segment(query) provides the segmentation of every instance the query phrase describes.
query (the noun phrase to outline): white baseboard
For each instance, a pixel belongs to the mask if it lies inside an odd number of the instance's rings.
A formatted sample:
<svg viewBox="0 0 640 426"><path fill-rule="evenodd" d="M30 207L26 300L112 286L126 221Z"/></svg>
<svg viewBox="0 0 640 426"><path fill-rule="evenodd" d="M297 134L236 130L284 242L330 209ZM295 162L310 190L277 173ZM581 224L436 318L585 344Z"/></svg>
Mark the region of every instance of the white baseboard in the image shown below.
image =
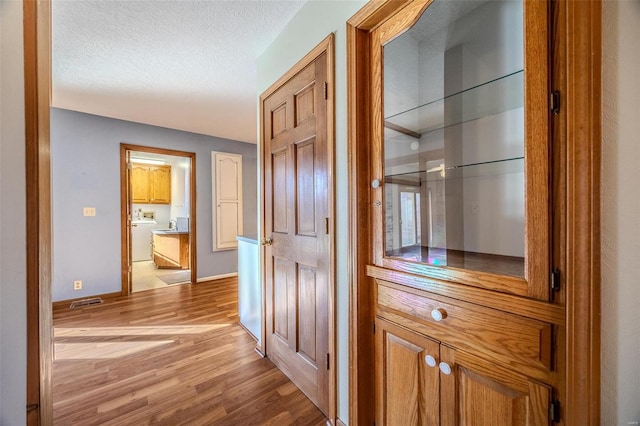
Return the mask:
<svg viewBox="0 0 640 426"><path fill-rule="evenodd" d="M205 277L197 278L197 282L200 282L211 281L226 278L235 277L238 275L236 271L233 273L222 274L218 275Z"/></svg>

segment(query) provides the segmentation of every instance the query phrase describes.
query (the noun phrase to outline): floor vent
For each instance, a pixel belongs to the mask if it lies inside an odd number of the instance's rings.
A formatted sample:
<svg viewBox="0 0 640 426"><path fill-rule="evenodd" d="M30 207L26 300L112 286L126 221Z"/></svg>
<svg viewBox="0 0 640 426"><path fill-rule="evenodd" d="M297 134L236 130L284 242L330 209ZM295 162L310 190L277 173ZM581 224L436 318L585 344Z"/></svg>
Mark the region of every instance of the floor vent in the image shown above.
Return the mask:
<svg viewBox="0 0 640 426"><path fill-rule="evenodd" d="M70 308L72 309L85 307L99 304L103 304L103 300L99 297L94 297L96 298L91 298L75 301L71 303Z"/></svg>

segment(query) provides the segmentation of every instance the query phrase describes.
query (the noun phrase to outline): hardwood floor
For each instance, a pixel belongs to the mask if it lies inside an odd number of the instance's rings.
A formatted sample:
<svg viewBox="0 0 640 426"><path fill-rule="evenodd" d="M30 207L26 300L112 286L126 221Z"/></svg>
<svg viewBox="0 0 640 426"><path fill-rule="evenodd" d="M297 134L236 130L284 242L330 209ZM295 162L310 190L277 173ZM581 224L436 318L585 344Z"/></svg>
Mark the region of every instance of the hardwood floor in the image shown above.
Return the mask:
<svg viewBox="0 0 640 426"><path fill-rule="evenodd" d="M255 342L238 323L237 306L237 279L232 278L206 283L176 286L140 292L104 305L72 310L66 309L54 312L54 333L55 355L53 376L54 424L61 425L139 425L151 424L174 425L324 425L327 419L268 359L261 358L254 350Z"/></svg>

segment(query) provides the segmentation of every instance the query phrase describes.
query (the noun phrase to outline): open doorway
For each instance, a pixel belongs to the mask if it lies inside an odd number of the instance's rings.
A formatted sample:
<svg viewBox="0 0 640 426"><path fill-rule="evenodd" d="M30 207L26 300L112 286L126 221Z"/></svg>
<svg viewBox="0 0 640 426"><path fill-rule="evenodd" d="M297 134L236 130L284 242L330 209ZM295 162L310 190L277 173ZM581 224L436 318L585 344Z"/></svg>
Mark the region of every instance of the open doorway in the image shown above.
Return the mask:
<svg viewBox="0 0 640 426"><path fill-rule="evenodd" d="M122 265L123 293L129 293L174 285L196 283L195 208L195 154L181 151L121 144L122 256Z"/></svg>

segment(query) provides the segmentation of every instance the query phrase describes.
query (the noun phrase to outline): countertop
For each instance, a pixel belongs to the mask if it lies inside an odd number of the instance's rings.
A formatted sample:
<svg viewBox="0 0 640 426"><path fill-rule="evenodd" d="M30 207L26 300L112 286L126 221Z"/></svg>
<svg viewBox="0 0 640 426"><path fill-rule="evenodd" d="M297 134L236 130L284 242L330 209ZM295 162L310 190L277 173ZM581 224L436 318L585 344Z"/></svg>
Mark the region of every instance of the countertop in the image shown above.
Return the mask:
<svg viewBox="0 0 640 426"><path fill-rule="evenodd" d="M242 241L255 244L258 244L258 241L257 236L253 235L239 235L235 238L239 241Z"/></svg>
<svg viewBox="0 0 640 426"><path fill-rule="evenodd" d="M152 232L153 234L162 235L170 235L185 234L189 234L189 232L187 231L180 231L173 229L169 229L165 230L153 230Z"/></svg>
<svg viewBox="0 0 640 426"><path fill-rule="evenodd" d="M158 223L154 220L148 219L133 219L131 223L134 224L154 224Z"/></svg>

